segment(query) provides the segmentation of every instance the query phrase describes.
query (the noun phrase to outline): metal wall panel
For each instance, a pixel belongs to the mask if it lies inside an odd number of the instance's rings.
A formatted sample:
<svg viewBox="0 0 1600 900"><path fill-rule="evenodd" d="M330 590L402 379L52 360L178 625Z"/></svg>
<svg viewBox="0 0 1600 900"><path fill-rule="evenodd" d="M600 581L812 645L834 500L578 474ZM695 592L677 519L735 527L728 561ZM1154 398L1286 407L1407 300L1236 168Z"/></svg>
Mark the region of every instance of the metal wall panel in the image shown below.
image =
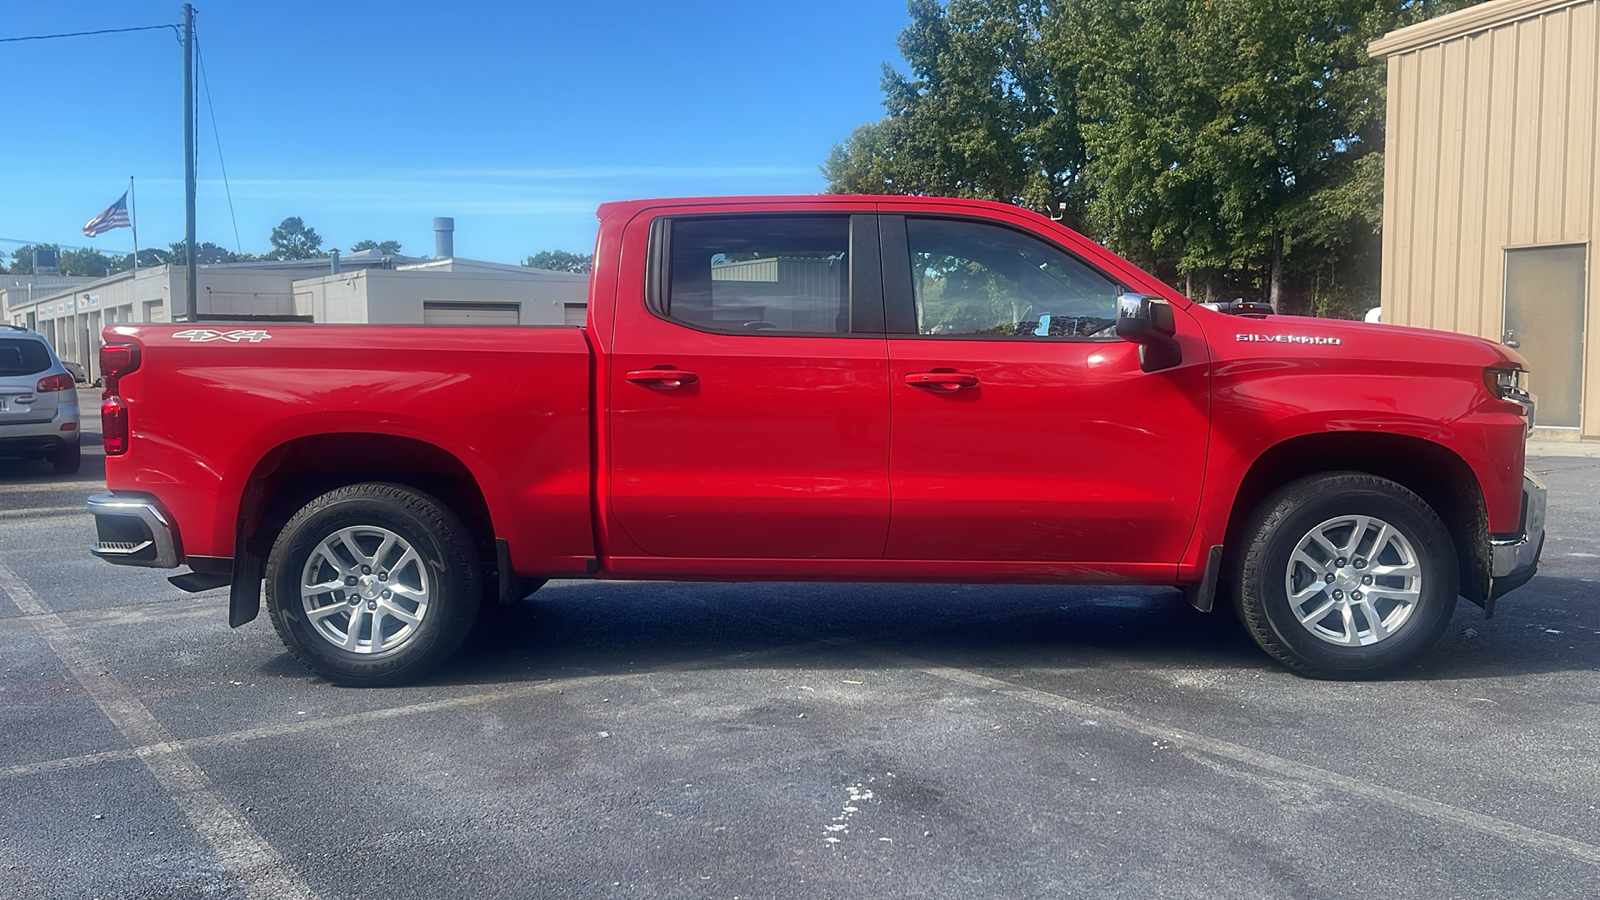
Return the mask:
<svg viewBox="0 0 1600 900"><path fill-rule="evenodd" d="M1504 329L1507 249L1588 243L1600 229L1600 207L1594 195L1600 180L1600 157L1595 147L1600 130L1600 3L1595 0L1494 0L1389 35L1373 44L1371 51L1389 62L1382 296L1384 321L1470 333L1498 341ZM1600 330L1591 324L1585 337L1583 433L1600 436ZM1588 323L1600 323L1600 266L1587 272ZM1538 391L1538 368L1530 379Z"/></svg>
<svg viewBox="0 0 1600 900"><path fill-rule="evenodd" d="M1478 335L1495 326L1485 320L1483 303L1461 302L1461 298L1481 297L1493 249L1486 244L1485 230L1478 225L1488 216L1491 172L1489 146L1494 137L1489 114L1493 88L1494 38L1480 33L1462 42L1465 59L1465 90L1461 100L1463 119L1460 220L1455 224L1460 233L1456 311L1453 330ZM1507 173L1494 171L1503 183Z"/></svg>

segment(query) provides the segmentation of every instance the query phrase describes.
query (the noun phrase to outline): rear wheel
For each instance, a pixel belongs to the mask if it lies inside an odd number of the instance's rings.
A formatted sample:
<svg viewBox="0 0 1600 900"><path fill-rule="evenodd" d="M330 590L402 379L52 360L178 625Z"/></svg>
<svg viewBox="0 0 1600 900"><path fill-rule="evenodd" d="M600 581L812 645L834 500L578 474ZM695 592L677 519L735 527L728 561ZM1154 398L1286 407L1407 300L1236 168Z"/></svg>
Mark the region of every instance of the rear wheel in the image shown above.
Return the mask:
<svg viewBox="0 0 1600 900"><path fill-rule="evenodd" d="M1236 566L1237 608L1248 631L1269 655L1296 672L1318 678L1353 679L1381 677L1409 664L1431 648L1445 628L1454 609L1458 587L1457 560L1452 539L1437 515L1420 497L1395 482L1360 473L1331 473L1303 479L1276 491L1260 505L1242 534L1242 550Z"/></svg>
<svg viewBox="0 0 1600 900"><path fill-rule="evenodd" d="M419 678L455 652L476 618L480 598L478 557L465 525L435 498L402 485L368 483L339 488L314 499L291 518L274 543L267 564L267 594L270 617L284 644L301 663L337 683L358 686L392 685Z"/></svg>

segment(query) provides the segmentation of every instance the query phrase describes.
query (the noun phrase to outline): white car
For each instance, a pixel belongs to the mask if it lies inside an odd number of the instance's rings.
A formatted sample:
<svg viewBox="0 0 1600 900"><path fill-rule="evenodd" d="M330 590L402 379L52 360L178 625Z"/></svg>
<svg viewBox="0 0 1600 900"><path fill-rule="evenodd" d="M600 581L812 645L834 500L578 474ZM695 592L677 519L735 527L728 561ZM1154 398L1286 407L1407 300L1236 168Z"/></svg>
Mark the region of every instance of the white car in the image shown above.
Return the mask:
<svg viewBox="0 0 1600 900"><path fill-rule="evenodd" d="M42 336L15 325L0 324L0 456L49 459L58 475L76 473L81 466L81 445L79 409L75 380Z"/></svg>

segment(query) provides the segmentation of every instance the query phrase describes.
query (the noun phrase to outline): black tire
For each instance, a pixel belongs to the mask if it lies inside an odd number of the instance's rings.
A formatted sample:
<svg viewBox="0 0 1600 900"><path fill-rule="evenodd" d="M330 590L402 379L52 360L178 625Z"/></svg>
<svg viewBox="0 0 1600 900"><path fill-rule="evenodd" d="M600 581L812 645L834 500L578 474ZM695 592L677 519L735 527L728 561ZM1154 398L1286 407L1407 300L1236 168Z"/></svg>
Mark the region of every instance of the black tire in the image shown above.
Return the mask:
<svg viewBox="0 0 1600 900"><path fill-rule="evenodd" d="M479 558L466 526L433 497L403 485L367 483L343 487L314 498L288 521L274 542L265 570L269 615L283 643L302 664L336 683L349 686L388 686L418 679L449 658L471 629L481 601ZM335 585L303 601L301 586ZM332 543L343 531L363 555L358 555L342 540Z"/></svg>
<svg viewBox="0 0 1600 900"><path fill-rule="evenodd" d="M1353 680L1384 677L1414 661L1433 646L1446 628L1457 601L1459 574L1454 543L1439 517L1418 495L1394 482L1365 473L1325 473L1288 484L1263 500L1241 531L1233 568L1237 609L1248 632L1272 658L1298 674L1314 678ZM1380 558L1366 560L1375 548ZM1338 555L1353 545L1355 553Z"/></svg>
<svg viewBox="0 0 1600 900"><path fill-rule="evenodd" d="M55 473L63 475L78 473L81 468L82 450L80 441L66 445L57 450L48 457Z"/></svg>

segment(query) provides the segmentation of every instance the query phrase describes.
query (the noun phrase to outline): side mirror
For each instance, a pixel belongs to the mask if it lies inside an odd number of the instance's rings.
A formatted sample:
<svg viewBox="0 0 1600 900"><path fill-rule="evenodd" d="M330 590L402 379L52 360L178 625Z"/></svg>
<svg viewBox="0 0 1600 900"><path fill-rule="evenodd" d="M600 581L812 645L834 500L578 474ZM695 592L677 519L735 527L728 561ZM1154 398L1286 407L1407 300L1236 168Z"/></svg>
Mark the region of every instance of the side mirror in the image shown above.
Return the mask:
<svg viewBox="0 0 1600 900"><path fill-rule="evenodd" d="M1140 345L1141 368L1148 373L1178 366L1182 360L1181 350L1176 339L1176 326L1174 312L1167 301L1160 298L1135 294L1122 294L1117 302L1116 334L1123 340Z"/></svg>

